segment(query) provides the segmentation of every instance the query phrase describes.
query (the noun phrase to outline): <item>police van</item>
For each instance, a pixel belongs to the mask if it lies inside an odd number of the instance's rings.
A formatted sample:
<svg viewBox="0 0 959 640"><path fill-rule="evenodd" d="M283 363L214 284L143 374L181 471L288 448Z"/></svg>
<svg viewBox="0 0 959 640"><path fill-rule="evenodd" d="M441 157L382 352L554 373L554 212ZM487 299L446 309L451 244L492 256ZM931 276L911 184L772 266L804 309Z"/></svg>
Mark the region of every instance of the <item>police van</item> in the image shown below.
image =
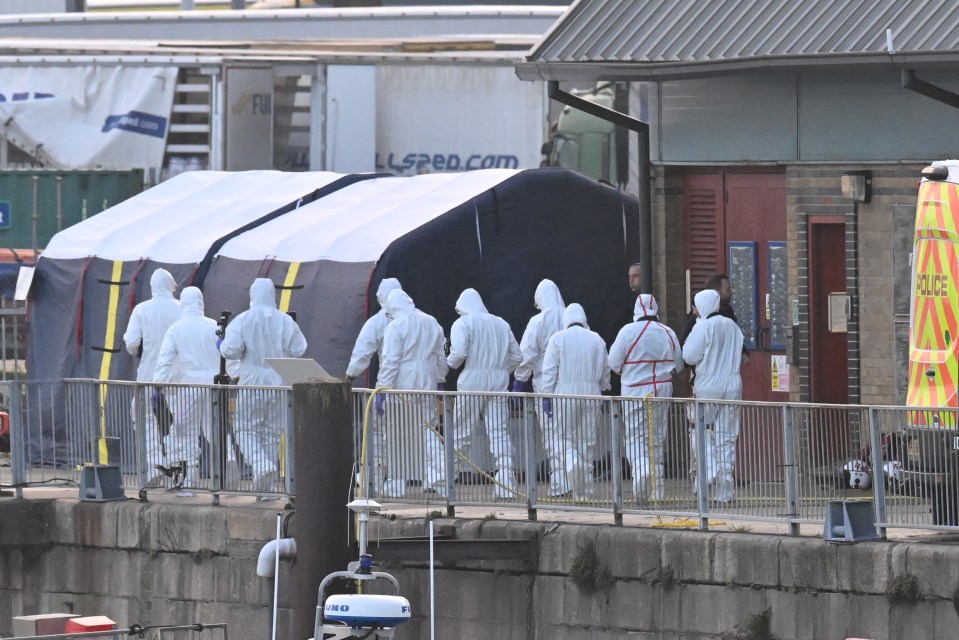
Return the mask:
<svg viewBox="0 0 959 640"><path fill-rule="evenodd" d="M959 431L957 427L959 364L957 335L959 331L959 261L959 159L933 163L922 171L914 230L909 338L909 358L906 431L909 455L903 462L903 479L915 489L929 496L932 502L934 525L959 525Z"/></svg>

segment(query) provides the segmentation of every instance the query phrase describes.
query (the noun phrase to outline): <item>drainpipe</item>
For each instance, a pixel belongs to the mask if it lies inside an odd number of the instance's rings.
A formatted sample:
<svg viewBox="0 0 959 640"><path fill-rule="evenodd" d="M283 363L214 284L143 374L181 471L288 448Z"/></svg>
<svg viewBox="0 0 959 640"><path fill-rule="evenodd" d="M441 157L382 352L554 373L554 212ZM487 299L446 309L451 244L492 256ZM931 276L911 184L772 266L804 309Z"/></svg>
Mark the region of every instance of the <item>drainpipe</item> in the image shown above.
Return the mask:
<svg viewBox="0 0 959 640"><path fill-rule="evenodd" d="M650 145L649 125L640 120L612 109L593 103L582 98L561 90L558 81L547 81L547 95L551 99L637 133L639 138L638 178L639 182L639 212L640 262L643 266L641 272L640 293L652 293L652 251Z"/></svg>
<svg viewBox="0 0 959 640"><path fill-rule="evenodd" d="M954 108L959 108L959 96L955 93L916 78L913 70L904 69L901 73L902 83L902 87L938 101L948 105Z"/></svg>
<svg viewBox="0 0 959 640"><path fill-rule="evenodd" d="M284 539L273 540L266 544L261 550L258 556L256 574L260 577L275 577L275 566L277 555L281 558L288 559L294 558L296 554L296 544L294 538L282 538Z"/></svg>

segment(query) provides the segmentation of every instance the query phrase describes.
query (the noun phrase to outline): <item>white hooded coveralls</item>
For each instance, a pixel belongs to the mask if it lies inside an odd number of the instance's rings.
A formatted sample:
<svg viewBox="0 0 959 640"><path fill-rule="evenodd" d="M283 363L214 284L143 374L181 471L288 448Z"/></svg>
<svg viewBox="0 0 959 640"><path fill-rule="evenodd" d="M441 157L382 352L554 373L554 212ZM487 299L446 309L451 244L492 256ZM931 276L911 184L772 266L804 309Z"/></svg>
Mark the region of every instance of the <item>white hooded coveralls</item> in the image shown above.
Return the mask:
<svg viewBox="0 0 959 640"><path fill-rule="evenodd" d="M204 316L204 302L202 293L197 287L187 287L181 292L180 303L182 317L168 329L159 351L154 379L158 383L189 383L210 386L219 370L220 355L217 349L217 322ZM187 461L187 470L184 487L196 487L201 451L199 439L201 435L212 443L212 389L181 387L165 391L175 418L168 441L168 456L171 462Z"/></svg>
<svg viewBox="0 0 959 640"><path fill-rule="evenodd" d="M565 305L557 285L549 279L544 279L538 285L534 293L534 304L541 311L530 319L520 342L522 361L515 369L514 376L517 380L525 382L531 379L534 392L543 392L541 381L543 362L548 342L552 335L563 329L563 316Z"/></svg>
<svg viewBox="0 0 959 640"><path fill-rule="evenodd" d="M392 291L402 289L399 280L395 278L384 278L377 287L376 298L381 309L365 322L358 335L346 372L347 378L354 379L366 372L374 355L378 356L378 362L382 364L382 351L385 332L390 319L387 315L386 304L388 296ZM369 427L372 433L368 443L369 451L369 471L367 495L371 495L382 488L385 479L382 475L385 471L383 444L385 440L385 422L382 416L373 413L370 418ZM359 446L363 446L362 434L360 434Z"/></svg>
<svg viewBox="0 0 959 640"><path fill-rule="evenodd" d="M385 331L382 357L376 386L408 391L435 390L438 383L445 381L448 368L444 354L444 332L435 318L415 308L413 301L403 290L393 290L387 298L386 309L391 319ZM445 493L446 477L443 441L438 434L437 400L434 396L415 394L391 394L386 401L387 436L385 445L392 448L387 455L392 461L387 471L389 478L384 489L389 497L405 496L407 479L413 476L413 464L409 451L422 437L424 462L422 477L424 489ZM374 444L374 451L385 449Z"/></svg>
<svg viewBox="0 0 959 640"><path fill-rule="evenodd" d="M684 365L678 338L672 329L656 320L658 305L651 294L640 294L634 305L634 321L621 329L609 351L608 361L611 370L621 375L622 396L629 398L670 397L672 393L672 374L682 370ZM634 494L637 500L664 498L663 447L667 429L668 407L665 403L634 401L623 401L626 454L632 468Z"/></svg>
<svg viewBox="0 0 959 640"><path fill-rule="evenodd" d="M307 347L306 339L294 320L277 308L274 283L268 278L256 278L250 288L250 309L236 316L228 326L219 350L223 358L239 360L239 384L245 386L281 386L282 381L278 373L265 363L266 358L302 357ZM287 426L286 404L276 395L265 390L242 389L238 391L234 437L244 457L244 461L252 467L255 479L254 490L268 488L277 477L280 435Z"/></svg>
<svg viewBox="0 0 959 640"><path fill-rule="evenodd" d="M388 295L393 291L401 288L400 282L394 278L385 278L380 283L376 292L376 299L380 306L380 310L365 322L359 333L345 374L350 378L356 378L369 368L373 355L377 355L382 361L382 348L386 327L389 322L385 308Z"/></svg>
<svg viewBox="0 0 959 640"><path fill-rule="evenodd" d="M542 392L572 395L600 395L602 391L610 389L610 371L606 346L602 338L588 328L585 312L580 304L574 302L565 309L563 316L564 329L550 337L542 367ZM577 498L591 498L593 492L591 466L594 455L598 415L601 408L601 400L565 399L553 399L555 419L544 432L551 469L551 495L560 495L569 491L566 475Z"/></svg>
<svg viewBox="0 0 959 640"><path fill-rule="evenodd" d="M154 377L158 352L167 329L180 318L180 306L174 295L176 283L172 275L165 269L157 268L150 277L151 299L137 304L132 312L123 338L127 351L134 356L141 352L136 378L137 382L151 382ZM152 408L151 397L154 389L147 387L141 390L146 461L142 462L148 476L152 476L154 465L166 465L156 418ZM138 418L134 404L131 410L134 426L137 426Z"/></svg>
<svg viewBox="0 0 959 640"><path fill-rule="evenodd" d="M507 399L503 394L507 389L510 374L522 360L520 348L508 323L503 319L488 312L478 291L470 288L463 291L456 302L455 309L460 316L451 327L451 347L447 362L450 369L464 368L457 381L458 392L494 392L499 395L470 395L458 394L454 411L454 448L465 455L470 454L473 431L478 421L483 417L498 472L497 481L500 485L494 491L496 497L505 498L511 497L515 482L513 450L509 432L509 410Z"/></svg>
<svg viewBox="0 0 959 640"><path fill-rule="evenodd" d="M534 290L534 306L541 311L530 319L520 341L522 360L513 373L516 381L525 382L532 381L533 392L541 392L541 376L543 360L550 336L563 329L562 320L565 304L557 285L549 279L542 279ZM545 432L553 418L544 412L542 402L538 400L531 403L540 433L536 436L543 439L545 449ZM567 487L559 493L569 492L564 473L554 471L553 475L562 486Z"/></svg>
<svg viewBox="0 0 959 640"><path fill-rule="evenodd" d="M718 314L720 295L714 290L704 290L695 295L694 302L700 316L683 346L683 357L688 364L696 366L694 396L699 400L742 400L742 385L740 371L743 341L742 331L734 321ZM736 443L740 428L740 408L738 404L711 404L697 403L698 426L691 433L692 452L698 452L696 433L710 424L713 428L706 433L706 458L705 463L707 483L714 483L713 499L722 502L728 502L733 498L735 489L733 474L736 457Z"/></svg>

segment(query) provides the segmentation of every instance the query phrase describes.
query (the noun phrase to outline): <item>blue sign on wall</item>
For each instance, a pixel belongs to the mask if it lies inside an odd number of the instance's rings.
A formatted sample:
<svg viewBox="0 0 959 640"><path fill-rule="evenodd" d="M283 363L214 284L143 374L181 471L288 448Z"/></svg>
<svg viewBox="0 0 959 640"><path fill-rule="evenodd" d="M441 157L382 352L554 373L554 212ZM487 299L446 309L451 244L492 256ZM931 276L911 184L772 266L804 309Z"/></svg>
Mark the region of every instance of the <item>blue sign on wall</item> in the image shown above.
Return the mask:
<svg viewBox="0 0 959 640"><path fill-rule="evenodd" d="M11 202L0 200L0 229L9 229L11 225Z"/></svg>

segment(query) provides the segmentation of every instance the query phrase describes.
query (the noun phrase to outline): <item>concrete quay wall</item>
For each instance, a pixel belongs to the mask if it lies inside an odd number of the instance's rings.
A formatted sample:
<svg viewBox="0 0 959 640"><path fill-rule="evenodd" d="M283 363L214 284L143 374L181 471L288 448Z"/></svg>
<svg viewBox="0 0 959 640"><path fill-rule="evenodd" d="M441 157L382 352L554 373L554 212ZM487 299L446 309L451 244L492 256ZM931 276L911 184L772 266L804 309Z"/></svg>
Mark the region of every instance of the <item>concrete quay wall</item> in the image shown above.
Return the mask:
<svg viewBox="0 0 959 640"><path fill-rule="evenodd" d="M510 560L460 560L436 568L437 638L553 639L557 640L614 637L686 639L775 637L779 640L866 638L881 640L904 638L954 639L959 625L959 545L942 542L876 542L831 546L819 538L503 520L437 519L436 524L452 528L460 540L532 539L530 562ZM108 615L122 626L226 622L230 640L261 640L270 634L273 581L255 576L256 557L261 547L275 536L277 512L256 508L128 502L88 503L71 500L0 501L0 635L11 635L12 615L59 611ZM397 639L429 638L429 573L426 561L412 559L383 566L400 580L403 595L411 601L415 618L397 632ZM370 534L374 558L378 539L426 535L426 518L374 520ZM292 581L290 561L281 561L278 638L289 638ZM296 537L294 513L286 525ZM310 544L307 534L297 544Z"/></svg>

